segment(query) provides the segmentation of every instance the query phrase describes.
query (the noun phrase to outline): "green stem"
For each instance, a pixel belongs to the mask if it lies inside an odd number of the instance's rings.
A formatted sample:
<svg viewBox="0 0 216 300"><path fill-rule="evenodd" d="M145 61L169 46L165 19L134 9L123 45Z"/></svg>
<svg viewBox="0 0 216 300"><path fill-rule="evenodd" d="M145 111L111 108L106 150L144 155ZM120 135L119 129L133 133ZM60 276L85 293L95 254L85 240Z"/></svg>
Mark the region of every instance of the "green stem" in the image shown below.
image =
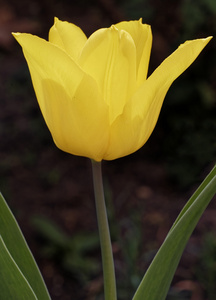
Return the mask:
<svg viewBox="0 0 216 300"><path fill-rule="evenodd" d="M103 268L104 284L104 288L105 300L117 300L116 291L116 287L115 274L114 265L110 235L107 215L104 194L102 178L101 166L101 162L97 162L92 160L92 164L93 178L95 197L97 217L99 230L100 242L101 246L102 262Z"/></svg>

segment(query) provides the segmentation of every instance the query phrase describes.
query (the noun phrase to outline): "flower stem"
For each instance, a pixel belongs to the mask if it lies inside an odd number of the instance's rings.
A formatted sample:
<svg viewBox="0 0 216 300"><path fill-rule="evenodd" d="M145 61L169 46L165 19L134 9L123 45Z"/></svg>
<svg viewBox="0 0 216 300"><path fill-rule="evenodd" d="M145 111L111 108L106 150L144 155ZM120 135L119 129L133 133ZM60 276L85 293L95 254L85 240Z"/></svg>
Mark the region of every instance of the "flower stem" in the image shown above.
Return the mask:
<svg viewBox="0 0 216 300"><path fill-rule="evenodd" d="M105 202L103 186L102 177L101 162L92 161L93 180L95 196L96 208L98 224L100 240L101 247L102 261L104 281L104 288L105 300L117 300L116 291L116 285L114 265L112 249L108 221Z"/></svg>

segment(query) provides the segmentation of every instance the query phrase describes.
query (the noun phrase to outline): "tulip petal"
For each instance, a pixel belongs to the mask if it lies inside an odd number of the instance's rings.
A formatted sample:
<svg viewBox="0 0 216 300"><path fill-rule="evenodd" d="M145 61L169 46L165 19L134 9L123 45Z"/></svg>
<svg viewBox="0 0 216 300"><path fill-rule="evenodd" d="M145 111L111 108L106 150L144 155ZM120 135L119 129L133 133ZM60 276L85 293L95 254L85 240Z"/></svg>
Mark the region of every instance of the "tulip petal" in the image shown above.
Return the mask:
<svg viewBox="0 0 216 300"><path fill-rule="evenodd" d="M119 30L112 26L111 28L105 29L101 29L92 34L86 43L81 54L79 62L80 66L97 81L105 101L109 105L110 124L114 121L117 116L121 114L126 103L133 93L135 88L136 72L136 62L135 45L133 40L129 34L123 30Z"/></svg>
<svg viewBox="0 0 216 300"><path fill-rule="evenodd" d="M55 21L49 32L49 41L54 44L58 46L65 51L66 51L76 62L78 58L82 49L86 42L87 38L83 31L77 26L71 23L65 21L61 21L57 18L55 16Z"/></svg>
<svg viewBox="0 0 216 300"><path fill-rule="evenodd" d="M21 45L29 67L35 92L44 118L56 144L62 150L73 154L86 156L100 161L107 146L108 136L108 110L99 93L97 85L93 78L83 72L67 54L59 48L48 42L35 36L27 34L13 34Z"/></svg>
<svg viewBox="0 0 216 300"><path fill-rule="evenodd" d="M147 76L149 63L152 44L152 34L150 25L146 24L142 24L142 20L137 21L128 21L130 22L124 21L119 23L115 25L118 29L121 29L127 31L132 37L135 43L136 47L137 72L137 87L138 87L145 81Z"/></svg>
<svg viewBox="0 0 216 300"><path fill-rule="evenodd" d="M15 33L14 36L23 48L24 55L27 61L33 81L34 88L42 111L44 115L46 115L45 108L46 104L43 99L43 91L40 85L41 79L50 79L57 82L64 87L67 91L69 95L74 95L74 94L82 79L83 79L84 73L68 55L63 51L59 48L52 44L36 36L29 34L25 34ZM35 76L36 74L40 74L40 76Z"/></svg>
<svg viewBox="0 0 216 300"><path fill-rule="evenodd" d="M151 117L156 121L165 96L169 88L175 79L181 75L193 62L208 43L212 37L207 37L209 38L187 41L183 44L160 64L160 65L151 75L138 90L133 97L131 104L133 112L132 113L134 116L139 115L143 117L143 114L155 115ZM154 112L156 108L157 113Z"/></svg>
<svg viewBox="0 0 216 300"><path fill-rule="evenodd" d="M106 150L109 136L108 129L108 110L104 106L100 105L99 93L98 93L96 84L90 76L86 76L81 82L79 87L73 97L73 99L68 95L63 87L56 82L48 80L46 80L42 83L44 87L44 98L47 105L48 116L47 120L47 124L53 137L53 139L57 147L66 152L76 155L88 157L93 159L96 161L101 161ZM52 98L56 102L52 103L48 99Z"/></svg>
<svg viewBox="0 0 216 300"><path fill-rule="evenodd" d="M132 153L139 149L141 147L139 142L141 133L140 128L142 124L143 119L138 116L132 119L130 115L129 110L126 114L126 112L121 115L115 120L111 126L110 131L110 135L109 144L103 159L106 160L113 160L118 158L123 157Z"/></svg>
<svg viewBox="0 0 216 300"><path fill-rule="evenodd" d="M212 37L207 37L209 38L188 41L183 44L165 60L161 64L152 74L138 90L134 95L131 100L125 108L124 113L112 124L109 145L105 159L109 160L124 156L134 152L140 148L145 144L152 132L156 124L164 98L168 90L172 83L179 75L185 71L196 58Z"/></svg>

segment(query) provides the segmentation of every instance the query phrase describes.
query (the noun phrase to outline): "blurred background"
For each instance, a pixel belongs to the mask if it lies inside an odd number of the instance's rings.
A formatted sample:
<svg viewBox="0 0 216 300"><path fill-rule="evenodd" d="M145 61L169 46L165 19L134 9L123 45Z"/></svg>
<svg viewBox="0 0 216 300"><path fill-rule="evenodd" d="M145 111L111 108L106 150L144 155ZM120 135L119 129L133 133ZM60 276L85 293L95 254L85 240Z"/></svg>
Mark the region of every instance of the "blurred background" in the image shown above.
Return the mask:
<svg viewBox="0 0 216 300"><path fill-rule="evenodd" d="M11 36L12 31L28 32L47 38L49 29L53 24L54 17L74 23L82 28L87 35L102 27L107 27L119 21L143 18L143 23L151 24L153 33L153 45L149 70L149 74L185 40L206 37L210 35L216 36L216 0L163 0L91 0L70 1L44 0L0 0L0 189L16 217L40 268L53 300L65 299L103 300L103 287L100 252L95 211L90 162L85 158L73 156L62 152L55 147L39 110L31 82L27 66L20 47ZM118 300L131 299L145 271L185 202L214 164L216 155L216 44L214 38L189 69L175 81L167 96L156 128L146 145L137 152L125 158L103 163L103 171L118 285ZM216 204L213 200L198 225L187 246L174 279L167 299L214 300L216 292Z"/></svg>

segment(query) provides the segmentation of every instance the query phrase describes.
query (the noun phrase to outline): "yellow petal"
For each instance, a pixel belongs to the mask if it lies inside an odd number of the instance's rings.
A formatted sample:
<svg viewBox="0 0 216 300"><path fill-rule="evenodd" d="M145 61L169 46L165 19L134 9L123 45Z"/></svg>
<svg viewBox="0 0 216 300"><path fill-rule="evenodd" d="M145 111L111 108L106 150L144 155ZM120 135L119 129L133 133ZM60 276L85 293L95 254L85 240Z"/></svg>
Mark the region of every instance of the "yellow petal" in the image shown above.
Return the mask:
<svg viewBox="0 0 216 300"><path fill-rule="evenodd" d="M88 157L93 159L96 161L101 161L106 150L109 137L108 126L108 111L104 105L100 105L101 102L99 96L96 84L91 77L86 76L82 81L72 99L59 84L50 80L46 80L42 82L44 89L44 99L47 105L46 109L48 113L47 124L51 132L54 141L58 148L64 151L75 155ZM51 103L50 99L54 100Z"/></svg>
<svg viewBox="0 0 216 300"><path fill-rule="evenodd" d="M77 60L83 47L87 40L86 36L81 29L77 26L71 23L65 21L61 21L57 18L55 18L55 21L49 32L49 41L54 44L58 46L68 53L75 61Z"/></svg>
<svg viewBox="0 0 216 300"><path fill-rule="evenodd" d="M107 153L104 159L111 160L134 152L143 146L151 134L156 124L164 98L170 86L175 79L188 68L211 39L209 36L208 38L195 40L186 42L182 45L165 60L161 64L145 82L134 95L125 108L124 112L112 125L111 129L109 146L107 150Z"/></svg>
<svg viewBox="0 0 216 300"><path fill-rule="evenodd" d="M139 115L143 116L143 112L145 113L149 113L149 109L155 105L161 107L165 96L169 88L175 79L181 75L193 62L208 43L212 37L209 37L205 39L199 39L190 41L186 41L184 44L180 45L176 51L175 51L161 63L159 67L155 70L143 85L138 90L133 97L131 101L132 105L133 115ZM152 110L153 115L157 115ZM156 116L157 120L158 116Z"/></svg>
<svg viewBox="0 0 216 300"><path fill-rule="evenodd" d="M132 153L139 149L141 147L139 142L140 138L141 132L142 119L138 116L132 119L129 110L121 115L115 120L111 126L110 131L110 137L108 146L105 154L103 160L113 160L118 158L123 157Z"/></svg>
<svg viewBox="0 0 216 300"><path fill-rule="evenodd" d="M14 36L21 46L22 46L25 58L26 58L30 71L33 82L34 88L41 108L43 113L46 114L45 109L45 104L42 97L43 91L40 85L41 83L41 79L50 79L57 82L66 90L69 95L73 95L77 89L82 79L83 79L84 73L76 63L63 51L59 48L52 44L36 36L29 34L25 34L15 33ZM39 78L37 74L40 74ZM35 79L33 78L37 75Z"/></svg>
<svg viewBox="0 0 216 300"><path fill-rule="evenodd" d="M81 54L79 62L80 66L97 81L105 101L109 107L110 123L112 123L119 114L121 114L126 103L133 93L135 88L136 70L136 64L135 45L133 40L129 34L122 30L118 30L113 26L108 29L101 29L92 34L86 43Z"/></svg>
<svg viewBox="0 0 216 300"><path fill-rule="evenodd" d="M96 82L88 75L84 73L64 51L52 44L35 36L27 34L14 34L15 37L21 45L29 67L35 92L44 118L56 144L62 150L73 154L86 156L100 161L107 146L108 136L108 111L107 107L101 99Z"/></svg>
<svg viewBox="0 0 216 300"><path fill-rule="evenodd" d="M149 62L152 44L152 34L150 25L144 24L142 24L142 20L141 19L138 21L130 21L128 22L124 21L119 23L115 25L118 29L122 29L128 32L132 37L135 43L136 47L136 51L137 71L137 86L139 87L146 79L148 71Z"/></svg>

